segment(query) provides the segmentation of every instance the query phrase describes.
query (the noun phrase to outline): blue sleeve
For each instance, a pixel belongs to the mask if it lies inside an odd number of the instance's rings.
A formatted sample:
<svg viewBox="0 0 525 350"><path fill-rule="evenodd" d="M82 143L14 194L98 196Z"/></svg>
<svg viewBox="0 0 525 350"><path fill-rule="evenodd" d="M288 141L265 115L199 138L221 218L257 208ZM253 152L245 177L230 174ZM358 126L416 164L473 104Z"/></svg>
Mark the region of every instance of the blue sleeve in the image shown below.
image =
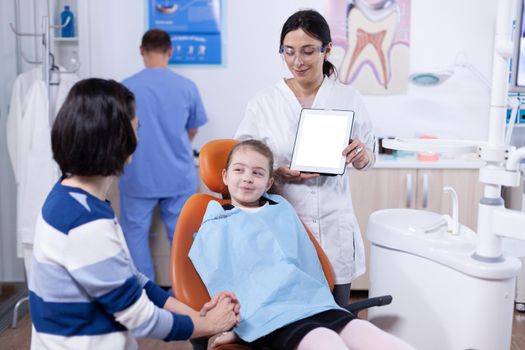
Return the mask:
<svg viewBox="0 0 525 350"><path fill-rule="evenodd" d="M166 310L162 310L169 296L168 293L141 273L134 267L134 271L135 275L140 282L149 300L153 301L153 304L159 308L158 312L159 316L153 318L163 319L167 319L167 324L171 323L171 327L169 327L169 332L163 340L165 341L182 340L186 340L190 338L194 328L192 320L189 316L172 313L170 313ZM139 332L135 331L136 337L141 337L140 330ZM166 317L167 313L171 316Z"/></svg>
<svg viewBox="0 0 525 350"><path fill-rule="evenodd" d="M185 315L172 314L173 320L173 326L171 330L164 340L165 341L181 340L185 340L189 339L193 332L194 326L192 321L190 317Z"/></svg>
<svg viewBox="0 0 525 350"><path fill-rule="evenodd" d="M73 278L98 307L113 315L115 321L133 332L136 337L143 337L161 339L188 339L193 331L193 325L190 317L182 315L175 315L160 307L156 306L157 303L164 305L168 295L141 274L136 272L133 264L126 251L122 241L117 234L118 228L112 219L100 219L82 225L70 230L68 234L67 247L68 254L65 260L64 266ZM96 241L97 254L86 248L88 243Z"/></svg>
<svg viewBox="0 0 525 350"><path fill-rule="evenodd" d="M163 308L169 296L167 292L166 292L156 284L150 280L143 274L136 269L136 265L135 267L133 263L132 269L134 274L139 281L141 286L145 291L149 299L158 307Z"/></svg>
<svg viewBox="0 0 525 350"><path fill-rule="evenodd" d="M149 280L148 281L143 288L144 288L149 299L157 306L161 308L163 308L166 302L169 297L168 293L166 292L156 284Z"/></svg>
<svg viewBox="0 0 525 350"><path fill-rule="evenodd" d="M186 129L197 128L205 124L208 120L197 86L193 83L191 87L192 105L190 115L186 124Z"/></svg>

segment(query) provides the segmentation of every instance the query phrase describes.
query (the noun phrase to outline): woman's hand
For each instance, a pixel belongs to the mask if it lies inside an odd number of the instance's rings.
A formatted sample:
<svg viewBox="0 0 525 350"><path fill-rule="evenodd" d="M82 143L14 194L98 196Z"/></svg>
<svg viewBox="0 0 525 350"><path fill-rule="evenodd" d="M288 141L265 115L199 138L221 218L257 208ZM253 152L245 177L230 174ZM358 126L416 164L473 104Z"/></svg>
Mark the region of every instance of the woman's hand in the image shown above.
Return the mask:
<svg viewBox="0 0 525 350"><path fill-rule="evenodd" d="M310 174L302 173L296 170L292 170L287 167L280 167L275 170L275 174L281 183L282 182L299 183L320 176L319 174Z"/></svg>
<svg viewBox="0 0 525 350"><path fill-rule="evenodd" d="M228 331L240 322L240 305L238 300L234 293L230 292L221 292L216 295L198 311L196 311L187 305L179 301L172 297L168 298L164 306L165 309L171 312L189 316L191 318L194 328L191 338L196 338L204 336L211 336L221 332Z"/></svg>
<svg viewBox="0 0 525 350"><path fill-rule="evenodd" d="M236 325L237 325L240 319L240 315L234 311L238 308L238 302L232 302L231 297L226 296L219 300L213 308L207 309L205 317L196 312L190 316L194 325L194 330L190 338L196 338L204 336L211 336L215 334L231 330Z"/></svg>
<svg viewBox="0 0 525 350"><path fill-rule="evenodd" d="M232 331L227 331L229 332L224 332L216 337L211 345L211 350L215 349L219 346L225 344L229 344L237 342L239 339L237 335Z"/></svg>
<svg viewBox="0 0 525 350"><path fill-rule="evenodd" d="M355 139L343 150L342 155L345 156L347 166L350 162L357 169L361 169L365 167L370 161L366 146L364 143L357 139Z"/></svg>
<svg viewBox="0 0 525 350"><path fill-rule="evenodd" d="M220 300L214 308L210 309L204 317L211 328L211 334L218 334L216 333L227 331L231 329L238 323L239 317L235 312L235 308L238 303L234 303L229 297L225 297Z"/></svg>
<svg viewBox="0 0 525 350"><path fill-rule="evenodd" d="M240 320L240 305L238 300L236 296L233 292L220 292L212 297L211 300L204 304L200 311L200 315L201 317L205 317L207 313L215 307L216 307L219 302L223 299L227 297L230 298L231 302L235 304L236 304L233 310L239 318L239 322Z"/></svg>

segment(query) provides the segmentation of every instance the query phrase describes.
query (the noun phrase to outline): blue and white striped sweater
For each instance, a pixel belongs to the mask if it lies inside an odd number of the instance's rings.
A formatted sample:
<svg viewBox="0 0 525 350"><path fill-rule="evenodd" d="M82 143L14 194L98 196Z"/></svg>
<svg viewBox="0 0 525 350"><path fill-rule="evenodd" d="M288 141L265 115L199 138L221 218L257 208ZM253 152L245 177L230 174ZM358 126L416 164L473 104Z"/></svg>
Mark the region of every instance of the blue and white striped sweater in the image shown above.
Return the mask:
<svg viewBox="0 0 525 350"><path fill-rule="evenodd" d="M33 265L29 282L31 315L34 328L32 342L32 348L56 348L59 343L67 348L81 349L98 348L136 348L135 336L172 340L188 339L193 331L193 324L188 316L172 314L162 308L168 297L165 292L137 271L131 260L120 226L109 203L102 201L78 188L68 187L57 183L46 200L36 226Z"/></svg>

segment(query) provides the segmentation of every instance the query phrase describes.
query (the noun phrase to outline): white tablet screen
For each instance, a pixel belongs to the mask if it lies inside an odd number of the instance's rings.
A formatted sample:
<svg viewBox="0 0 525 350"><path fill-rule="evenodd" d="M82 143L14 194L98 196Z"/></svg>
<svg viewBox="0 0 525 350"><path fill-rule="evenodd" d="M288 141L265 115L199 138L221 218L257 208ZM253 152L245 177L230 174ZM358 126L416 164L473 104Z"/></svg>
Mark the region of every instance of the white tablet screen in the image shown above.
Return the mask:
<svg viewBox="0 0 525 350"><path fill-rule="evenodd" d="M302 109L292 157L291 169L307 172L315 172L325 174L343 174L345 166L345 159L342 155L342 151L349 143L351 130L354 117L354 111L330 110Z"/></svg>

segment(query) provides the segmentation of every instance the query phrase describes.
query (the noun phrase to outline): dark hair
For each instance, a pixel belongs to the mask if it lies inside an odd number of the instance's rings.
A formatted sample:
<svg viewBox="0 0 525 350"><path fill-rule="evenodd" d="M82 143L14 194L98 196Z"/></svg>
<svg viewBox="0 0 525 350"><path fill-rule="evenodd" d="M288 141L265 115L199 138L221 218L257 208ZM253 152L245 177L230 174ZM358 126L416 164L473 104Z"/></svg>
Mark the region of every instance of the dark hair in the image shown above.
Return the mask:
<svg viewBox="0 0 525 350"><path fill-rule="evenodd" d="M141 44L141 48L147 52L153 52L166 53L172 46L170 37L168 33L162 30L158 29L150 29L143 35Z"/></svg>
<svg viewBox="0 0 525 350"><path fill-rule="evenodd" d="M131 122L135 117L135 102L133 93L117 81L92 78L79 81L71 89L54 122L51 134L53 157L58 164L64 176L68 175L91 176L107 176L120 174L128 158L135 151L137 140Z"/></svg>
<svg viewBox="0 0 525 350"><path fill-rule="evenodd" d="M332 40L329 26L325 19L321 14L314 10L303 10L295 13L288 18L284 24L281 33L279 46L281 49L285 37L289 32L301 29L310 36L321 41L323 47L326 47ZM332 63L327 60L323 61L323 75L330 76L333 74L337 75L335 67Z"/></svg>

